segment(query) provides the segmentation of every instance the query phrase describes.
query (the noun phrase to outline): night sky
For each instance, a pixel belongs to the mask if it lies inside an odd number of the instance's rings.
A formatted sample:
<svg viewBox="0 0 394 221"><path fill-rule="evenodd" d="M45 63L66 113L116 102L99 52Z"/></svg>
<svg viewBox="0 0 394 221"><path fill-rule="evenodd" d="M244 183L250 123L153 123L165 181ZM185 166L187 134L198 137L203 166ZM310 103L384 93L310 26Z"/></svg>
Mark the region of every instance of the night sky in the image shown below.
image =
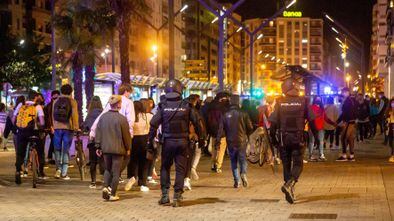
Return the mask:
<svg viewBox="0 0 394 221"><path fill-rule="evenodd" d="M326 12L350 30L354 34L361 37L364 41L367 49L366 53L369 54L369 46L371 37L372 9L373 6L376 2L376 0L298 0L295 6L292 7L292 10L298 10L303 12L303 16L308 17L319 18L323 18L322 12ZM242 18L269 17L271 16L276 12L277 0L246 0L246 2L236 11L244 17ZM238 0L224 0L220 2L235 2Z"/></svg>

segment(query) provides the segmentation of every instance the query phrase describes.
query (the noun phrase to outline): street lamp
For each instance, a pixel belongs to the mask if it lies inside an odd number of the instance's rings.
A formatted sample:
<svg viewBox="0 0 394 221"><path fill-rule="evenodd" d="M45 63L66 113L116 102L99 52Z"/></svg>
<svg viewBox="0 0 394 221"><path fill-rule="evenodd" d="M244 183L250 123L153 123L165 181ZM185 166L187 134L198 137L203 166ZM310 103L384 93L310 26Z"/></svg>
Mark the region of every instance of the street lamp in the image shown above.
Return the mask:
<svg viewBox="0 0 394 221"><path fill-rule="evenodd" d="M111 50L107 48L106 49L105 47L104 52L101 53L101 57L104 59L105 63L105 71L108 72L107 61L107 56L110 52L111 54Z"/></svg>
<svg viewBox="0 0 394 221"><path fill-rule="evenodd" d="M21 39L19 43L21 46L25 43L25 40L23 39Z"/></svg>

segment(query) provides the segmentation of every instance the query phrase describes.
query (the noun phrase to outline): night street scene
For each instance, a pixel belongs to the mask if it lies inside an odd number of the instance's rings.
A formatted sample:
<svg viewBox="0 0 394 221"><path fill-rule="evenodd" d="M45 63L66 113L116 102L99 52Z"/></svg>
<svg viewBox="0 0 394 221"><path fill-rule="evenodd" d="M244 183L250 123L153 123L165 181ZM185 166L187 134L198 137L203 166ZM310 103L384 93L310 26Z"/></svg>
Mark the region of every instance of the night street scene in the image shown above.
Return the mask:
<svg viewBox="0 0 394 221"><path fill-rule="evenodd" d="M394 220L394 72L394 0L1 0L0 5L0 221L73 220L167 220L171 221L186 220L261 221L303 220L386 221Z"/></svg>

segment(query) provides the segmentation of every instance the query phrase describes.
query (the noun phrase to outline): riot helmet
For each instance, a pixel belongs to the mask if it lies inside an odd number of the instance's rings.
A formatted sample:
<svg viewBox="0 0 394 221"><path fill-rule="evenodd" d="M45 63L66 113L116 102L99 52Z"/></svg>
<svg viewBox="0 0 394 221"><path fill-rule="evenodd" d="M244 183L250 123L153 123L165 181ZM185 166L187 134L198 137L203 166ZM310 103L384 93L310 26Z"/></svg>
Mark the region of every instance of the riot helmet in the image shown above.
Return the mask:
<svg viewBox="0 0 394 221"><path fill-rule="evenodd" d="M299 94L298 82L291 78L285 79L281 86L282 90L282 93L286 95L294 96L298 96Z"/></svg>
<svg viewBox="0 0 394 221"><path fill-rule="evenodd" d="M175 79L171 79L173 80L169 80L166 84L165 91L167 99L168 98L173 98L182 96L183 89L183 85L182 84L179 80Z"/></svg>

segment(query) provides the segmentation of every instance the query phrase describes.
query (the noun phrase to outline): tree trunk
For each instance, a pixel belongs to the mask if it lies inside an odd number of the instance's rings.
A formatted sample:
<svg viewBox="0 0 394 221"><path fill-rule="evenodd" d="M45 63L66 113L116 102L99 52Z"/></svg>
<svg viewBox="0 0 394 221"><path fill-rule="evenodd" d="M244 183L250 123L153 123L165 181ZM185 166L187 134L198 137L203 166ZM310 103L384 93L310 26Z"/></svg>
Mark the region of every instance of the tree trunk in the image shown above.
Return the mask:
<svg viewBox="0 0 394 221"><path fill-rule="evenodd" d="M86 105L87 107L90 102L90 101L94 94L94 78L95 74L96 74L94 69L94 65L89 65L85 67L85 87L86 101Z"/></svg>
<svg viewBox="0 0 394 221"><path fill-rule="evenodd" d="M81 63L79 60L79 53L77 52L76 51L72 62L73 79L74 87L74 99L76 100L78 108L79 120L80 125L81 125L83 121L82 104L83 106L82 80L82 70L83 68Z"/></svg>
<svg viewBox="0 0 394 221"><path fill-rule="evenodd" d="M129 29L131 21L129 17L127 16L125 12L122 12L118 20L119 42L120 58L121 79L122 83L130 83L130 74L129 53Z"/></svg>

